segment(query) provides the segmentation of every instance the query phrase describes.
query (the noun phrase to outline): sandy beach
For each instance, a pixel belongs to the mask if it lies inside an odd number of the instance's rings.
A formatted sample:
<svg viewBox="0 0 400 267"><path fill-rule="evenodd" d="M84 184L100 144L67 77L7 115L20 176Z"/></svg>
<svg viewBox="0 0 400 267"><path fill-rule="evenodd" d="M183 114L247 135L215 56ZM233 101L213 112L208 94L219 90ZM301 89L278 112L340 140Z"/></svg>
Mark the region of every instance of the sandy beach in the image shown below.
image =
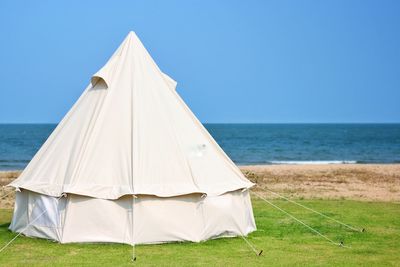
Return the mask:
<svg viewBox="0 0 400 267"><path fill-rule="evenodd" d="M290 197L312 199L312 198L325 199L345 199L369 201L383 201L400 202L400 164L333 164L331 165L273 165L241 166L240 168L245 175L258 185L253 190L263 193L267 197L274 197L274 195L263 189L266 188Z"/></svg>
<svg viewBox="0 0 400 267"><path fill-rule="evenodd" d="M333 164L331 165L266 165L240 166L241 171L252 181L258 185L252 189L266 197L275 198L277 197L264 189L267 188L282 195L295 198L315 199L345 199L369 201L381 201L400 202L400 164ZM0 208L12 208L13 204L14 194L12 188L4 187L19 175L21 171L1 171L0 176L1 196L11 193L0 201Z"/></svg>

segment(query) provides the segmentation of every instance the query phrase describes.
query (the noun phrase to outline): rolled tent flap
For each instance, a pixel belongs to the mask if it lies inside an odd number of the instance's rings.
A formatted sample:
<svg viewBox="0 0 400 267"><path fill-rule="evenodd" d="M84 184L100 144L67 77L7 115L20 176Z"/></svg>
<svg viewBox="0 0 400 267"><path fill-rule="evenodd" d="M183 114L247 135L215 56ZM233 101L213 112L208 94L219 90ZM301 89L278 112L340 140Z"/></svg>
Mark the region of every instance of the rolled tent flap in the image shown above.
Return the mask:
<svg viewBox="0 0 400 267"><path fill-rule="evenodd" d="M93 77L92 75L91 82L92 87L94 87L100 82L104 83L107 89L109 87L108 84L104 78L100 76L94 75Z"/></svg>
<svg viewBox="0 0 400 267"><path fill-rule="evenodd" d="M112 80L116 65L118 64L117 61L119 57L118 55L114 54L104 66L97 72L92 76L91 81L91 87L95 87L100 80L103 81L106 85L108 89L111 85Z"/></svg>
<svg viewBox="0 0 400 267"><path fill-rule="evenodd" d="M174 80L169 76L164 73L163 72L163 76L165 81L168 85L168 87L172 90L176 90L177 82Z"/></svg>

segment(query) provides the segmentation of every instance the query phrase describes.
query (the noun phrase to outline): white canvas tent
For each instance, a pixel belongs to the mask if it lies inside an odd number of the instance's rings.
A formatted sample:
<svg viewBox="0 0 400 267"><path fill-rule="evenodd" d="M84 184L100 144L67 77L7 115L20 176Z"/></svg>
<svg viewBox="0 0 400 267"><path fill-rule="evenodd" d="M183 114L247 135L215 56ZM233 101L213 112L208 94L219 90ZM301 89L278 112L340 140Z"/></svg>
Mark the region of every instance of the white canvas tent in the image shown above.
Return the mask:
<svg viewBox="0 0 400 267"><path fill-rule="evenodd" d="M52 239L62 243L75 242L112 242L134 244L156 243L175 241L199 241L225 236L246 235L256 229L248 190L253 184L244 177L240 171L217 144L175 91L176 82L161 72L136 35L131 31L106 64L93 76L89 85L75 104L63 119L20 176L11 185L17 189L14 213L10 229L31 236Z"/></svg>

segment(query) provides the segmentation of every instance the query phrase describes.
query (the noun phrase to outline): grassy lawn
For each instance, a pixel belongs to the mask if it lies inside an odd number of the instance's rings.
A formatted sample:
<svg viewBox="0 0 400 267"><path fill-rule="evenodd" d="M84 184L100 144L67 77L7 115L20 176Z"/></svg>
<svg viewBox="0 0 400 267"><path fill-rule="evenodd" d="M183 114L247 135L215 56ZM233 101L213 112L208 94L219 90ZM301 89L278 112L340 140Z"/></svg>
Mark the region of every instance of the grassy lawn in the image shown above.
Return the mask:
<svg viewBox="0 0 400 267"><path fill-rule="evenodd" d="M248 236L248 240L264 252L262 256L257 257L240 237L213 240L201 243L177 243L157 245L146 245L136 246L137 260L134 265L143 266L283 266L324 266L328 265L343 266L400 266L400 204L376 202L361 202L345 200L298 200L302 204L307 205L354 226L359 226L366 229L365 233L354 232L332 222L284 201L274 200L273 203L285 209L337 242L342 241L352 248L343 248L335 246L313 233L281 212L266 204L257 198L253 198L253 204L258 230ZM46 240L29 238L20 235L13 244L0 254L0 266L68 266L73 265L98 266L133 265L131 261L131 247L127 245L111 244L60 244ZM0 213L0 246L4 245L16 235L7 230L11 217L12 211L2 209Z"/></svg>

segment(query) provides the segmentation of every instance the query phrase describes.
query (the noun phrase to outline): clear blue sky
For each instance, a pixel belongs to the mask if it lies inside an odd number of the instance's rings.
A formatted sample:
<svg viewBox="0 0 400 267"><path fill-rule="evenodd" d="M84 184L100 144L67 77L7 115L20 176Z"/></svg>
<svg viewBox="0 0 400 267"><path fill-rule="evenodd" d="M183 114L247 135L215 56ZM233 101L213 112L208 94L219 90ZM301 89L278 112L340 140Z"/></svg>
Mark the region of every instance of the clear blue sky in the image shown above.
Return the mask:
<svg viewBox="0 0 400 267"><path fill-rule="evenodd" d="M91 77L106 61L130 30L135 31L163 71L178 81L178 91L202 122L400 122L400 1L358 1L352 0L336 1L217 1L213 0L189 1L20 1L2 0L0 4L0 122L59 122L85 88Z"/></svg>

